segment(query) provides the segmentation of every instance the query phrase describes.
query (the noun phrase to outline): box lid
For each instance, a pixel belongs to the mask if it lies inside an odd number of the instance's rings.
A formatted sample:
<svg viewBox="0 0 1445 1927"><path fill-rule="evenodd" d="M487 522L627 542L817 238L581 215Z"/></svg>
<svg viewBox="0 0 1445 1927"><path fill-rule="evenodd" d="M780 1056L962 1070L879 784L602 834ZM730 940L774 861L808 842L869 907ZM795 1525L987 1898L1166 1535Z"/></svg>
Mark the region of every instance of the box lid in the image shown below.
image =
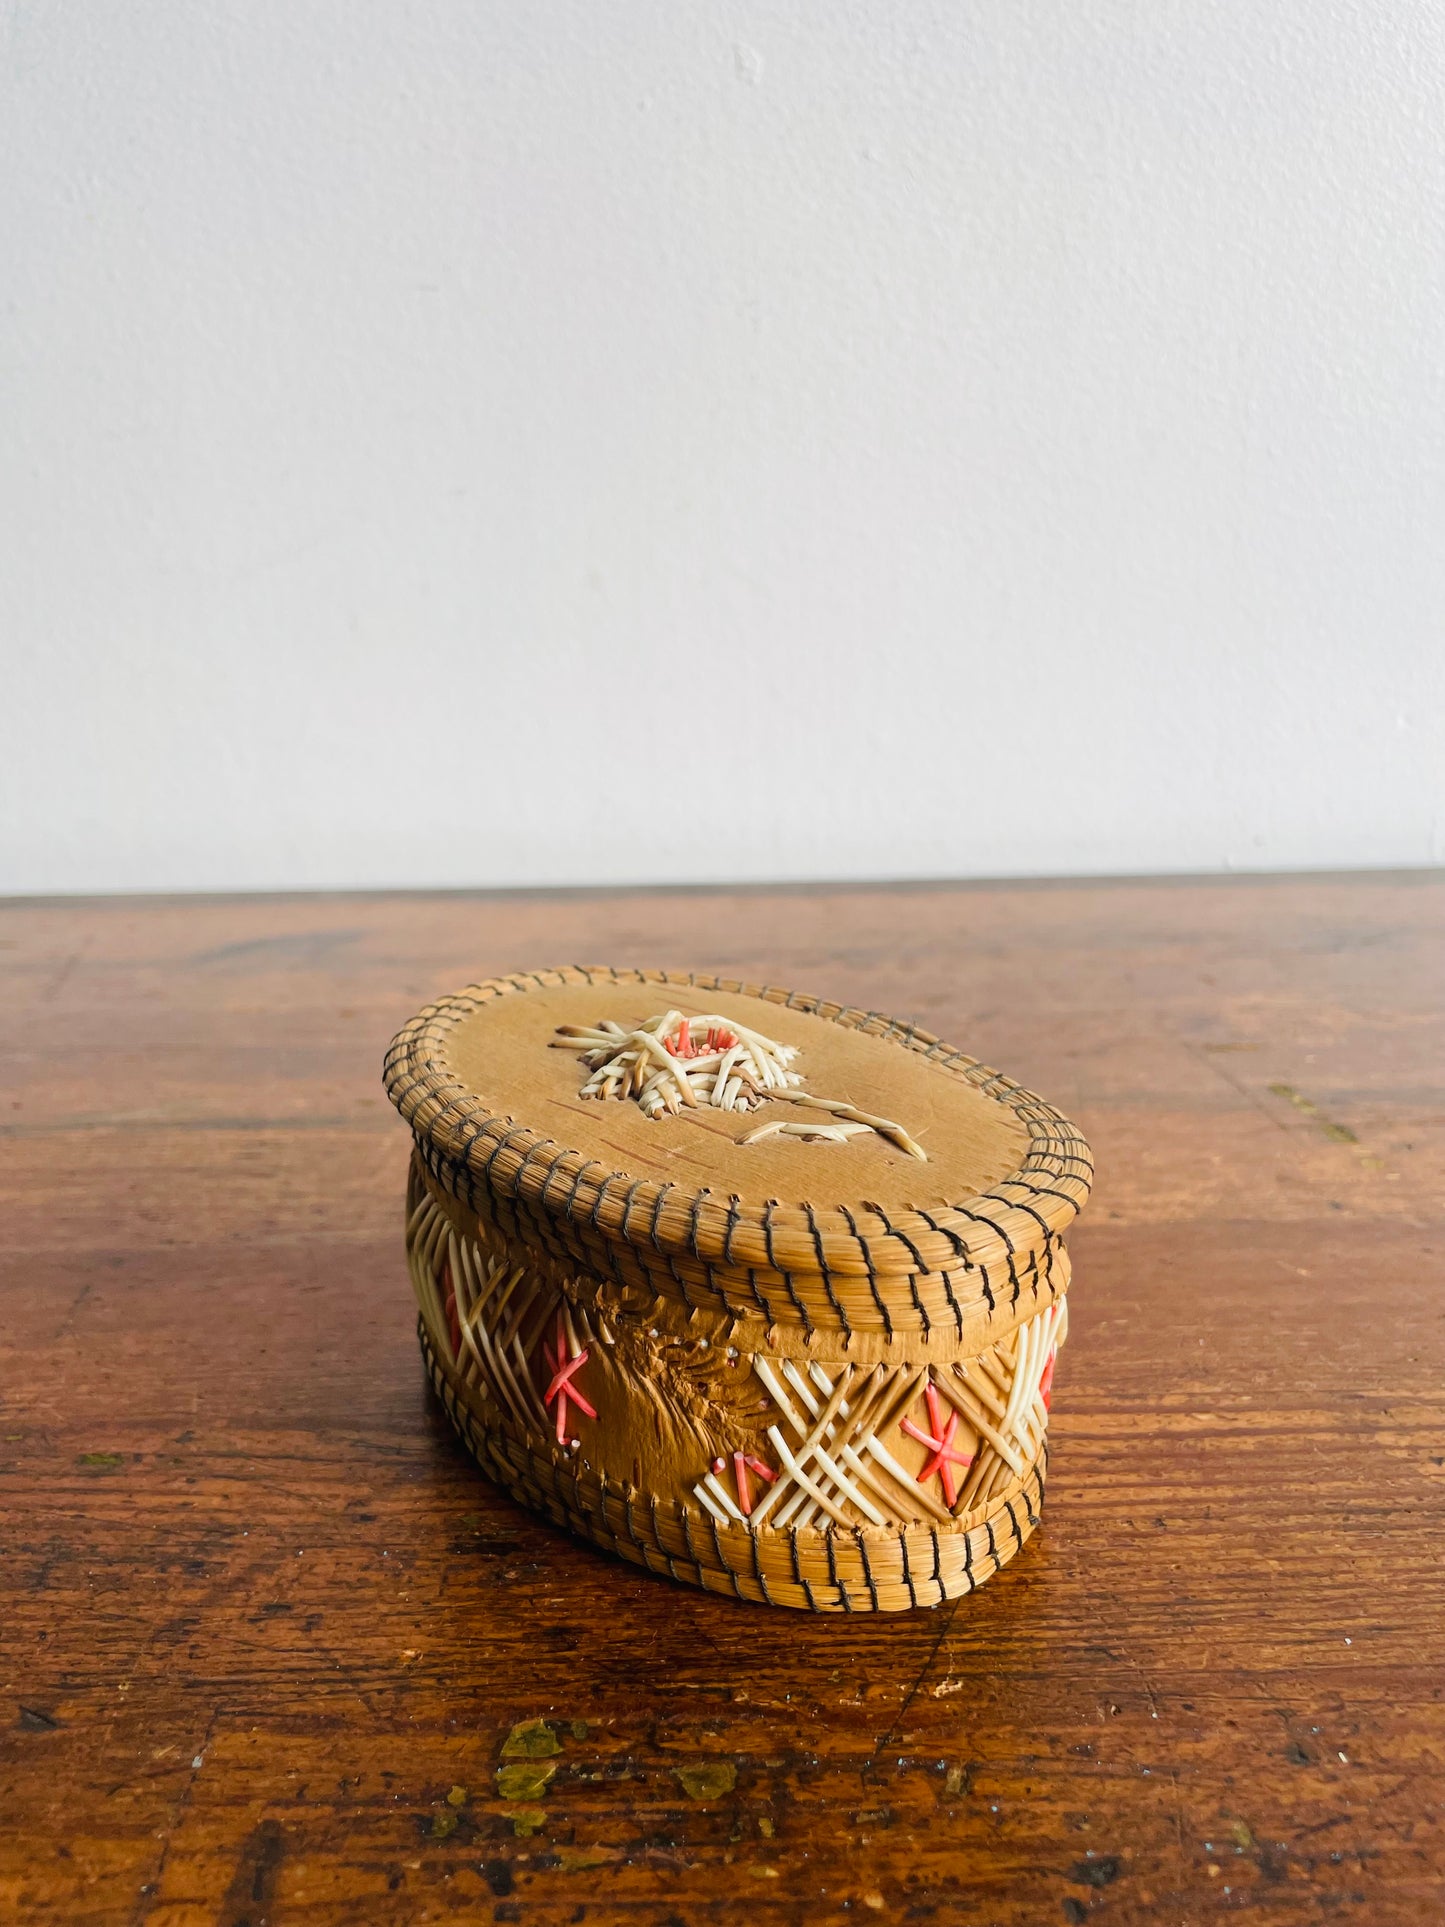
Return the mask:
<svg viewBox="0 0 1445 1927"><path fill-rule="evenodd" d="M484 981L426 1008L395 1038L386 1060L386 1089L416 1135L436 1176L458 1196L482 1194L600 1242L663 1261L680 1284L679 1263L721 1286L741 1275L777 1278L785 1289L762 1301L780 1317L873 1330L959 1316L959 1299L1006 1306L1052 1265L1060 1235L1088 1198L1093 1166L1082 1134L1042 1099L915 1026L792 992L701 974L600 967L567 967ZM748 1063L739 1040L754 1035L777 1045L795 1085L758 1092L744 1078L746 1111L681 1100L681 1080L729 1055ZM655 1043L634 1046L630 1095L582 1096L596 1064L613 1048L564 1034L582 1029L623 1043L651 1023ZM641 1076L677 1109L650 1116L636 1097ZM676 1023L657 1048L657 1020L677 1012L688 1028ZM844 1126L846 1138L812 1135Z"/></svg>

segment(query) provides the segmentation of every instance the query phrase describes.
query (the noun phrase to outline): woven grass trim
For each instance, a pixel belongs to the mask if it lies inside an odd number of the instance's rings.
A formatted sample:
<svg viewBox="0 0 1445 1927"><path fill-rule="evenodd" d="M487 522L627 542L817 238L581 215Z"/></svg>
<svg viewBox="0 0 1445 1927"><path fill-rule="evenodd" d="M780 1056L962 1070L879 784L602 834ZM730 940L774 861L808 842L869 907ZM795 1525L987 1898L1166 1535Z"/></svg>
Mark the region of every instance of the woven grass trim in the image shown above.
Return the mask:
<svg viewBox="0 0 1445 1927"><path fill-rule="evenodd" d="M827 1272L788 1272L762 1267L728 1270L643 1245L622 1244L594 1229L586 1219L543 1216L519 1200L490 1192L465 1167L444 1163L430 1145L414 1144L414 1165L420 1181L466 1233L492 1225L510 1245L539 1255L569 1275L572 1296L602 1296L622 1310L645 1313L664 1300L688 1315L712 1312L741 1330L762 1320L769 1344L801 1346L813 1356L875 1356L920 1338L934 1357L968 1356L1067 1292L1071 1274L1070 1256L1060 1238L1015 1260L1001 1278L986 1266L910 1276L901 1282L870 1276L863 1291Z"/></svg>
<svg viewBox="0 0 1445 1927"><path fill-rule="evenodd" d="M976 1588L1012 1559L1038 1524L1043 1501L1047 1450L968 1528L943 1529L922 1524L896 1529L817 1527L755 1532L609 1482L579 1463L539 1455L502 1426L486 1425L451 1379L419 1319L419 1340L430 1378L455 1430L482 1470L526 1507L596 1545L656 1574L750 1602L821 1612L895 1612L936 1605Z"/></svg>
<svg viewBox="0 0 1445 1927"><path fill-rule="evenodd" d="M915 1026L784 990L706 975L573 967L488 980L425 1008L396 1036L384 1062L387 1092L413 1130L429 1170L441 1185L476 1212L513 1205L520 1224L558 1226L565 1246L589 1269L690 1299L693 1288L732 1311L821 1329L893 1331L896 1323L926 1331L935 1323L963 1331L964 1313L980 1305L1017 1307L1023 1290L1049 1280L1062 1233L1088 1199L1093 1169L1087 1144L1075 1127L1043 1099ZM1029 1151L1017 1171L985 1192L931 1211L796 1205L771 1201L760 1208L685 1186L633 1178L565 1147L509 1117L497 1116L446 1065L450 1032L493 999L553 985L601 982L723 990L802 1010L909 1050L1012 1110L1029 1132Z"/></svg>

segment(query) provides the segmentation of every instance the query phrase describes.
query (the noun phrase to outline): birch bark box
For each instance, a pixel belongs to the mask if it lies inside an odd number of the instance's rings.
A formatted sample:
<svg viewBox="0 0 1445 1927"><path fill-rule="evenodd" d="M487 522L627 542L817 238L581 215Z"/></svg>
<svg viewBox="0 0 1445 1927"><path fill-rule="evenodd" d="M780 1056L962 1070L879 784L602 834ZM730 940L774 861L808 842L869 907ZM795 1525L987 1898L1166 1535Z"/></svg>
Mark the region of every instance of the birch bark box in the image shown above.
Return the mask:
<svg viewBox="0 0 1445 1927"><path fill-rule="evenodd" d="M1088 1197L1092 1160L1080 1132L1043 1100L916 1027L804 995L696 974L571 967L485 981L426 1008L396 1037L386 1057L386 1089L414 1134L405 1239L426 1366L456 1430L487 1474L530 1508L647 1570L745 1600L826 1612L932 1607L981 1583L1017 1552L1040 1520L1054 1364L1066 1336L1070 1266L1062 1235Z"/></svg>

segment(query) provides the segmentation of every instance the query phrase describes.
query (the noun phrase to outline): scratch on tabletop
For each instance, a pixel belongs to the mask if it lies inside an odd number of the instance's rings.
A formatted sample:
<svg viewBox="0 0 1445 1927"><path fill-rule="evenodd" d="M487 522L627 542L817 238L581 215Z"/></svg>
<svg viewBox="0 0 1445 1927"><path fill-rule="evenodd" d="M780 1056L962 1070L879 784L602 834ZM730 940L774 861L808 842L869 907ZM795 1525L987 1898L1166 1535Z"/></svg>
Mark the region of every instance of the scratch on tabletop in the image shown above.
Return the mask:
<svg viewBox="0 0 1445 1927"><path fill-rule="evenodd" d="M158 1899L173 1837L183 1821L192 1798L199 1770L193 1763L183 1788L160 1832L161 1850L152 1878L142 1886L130 1919L130 1927L139 1927L149 1915ZM204 1760L220 1715L220 1707L214 1707L210 1715L205 1731L196 1749L193 1760Z"/></svg>
<svg viewBox="0 0 1445 1927"><path fill-rule="evenodd" d="M876 1762L883 1749L900 1729L907 1714L933 1667L959 1609L968 1594L958 1596L949 1603L937 1632L930 1645L920 1668L889 1726L881 1733L875 1743L869 1762L870 1767Z"/></svg>

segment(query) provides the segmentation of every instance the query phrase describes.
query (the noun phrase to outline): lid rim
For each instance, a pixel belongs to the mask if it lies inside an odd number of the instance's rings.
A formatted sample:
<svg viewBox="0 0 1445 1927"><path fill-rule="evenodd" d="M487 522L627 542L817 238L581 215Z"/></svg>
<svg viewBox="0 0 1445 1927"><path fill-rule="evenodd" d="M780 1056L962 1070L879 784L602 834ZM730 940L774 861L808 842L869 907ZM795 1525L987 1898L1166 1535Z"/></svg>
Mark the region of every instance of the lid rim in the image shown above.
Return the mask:
<svg viewBox="0 0 1445 1927"><path fill-rule="evenodd" d="M1076 1127L1042 1098L915 1025L826 1000L704 973L568 966L487 979L425 1006L393 1039L383 1062L386 1092L421 1144L492 1194L567 1221L582 1219L603 1236L708 1264L903 1284L909 1276L957 1276L998 1266L1016 1286L1018 1267L1047 1256L1089 1197L1094 1172L1088 1144ZM595 982L668 984L742 995L800 1010L921 1054L930 1064L1015 1113L1029 1134L1028 1153L1015 1171L962 1201L933 1209L767 1202L759 1209L716 1191L607 1170L603 1162L488 1107L451 1069L445 1048L450 1031L499 996L558 985Z"/></svg>

